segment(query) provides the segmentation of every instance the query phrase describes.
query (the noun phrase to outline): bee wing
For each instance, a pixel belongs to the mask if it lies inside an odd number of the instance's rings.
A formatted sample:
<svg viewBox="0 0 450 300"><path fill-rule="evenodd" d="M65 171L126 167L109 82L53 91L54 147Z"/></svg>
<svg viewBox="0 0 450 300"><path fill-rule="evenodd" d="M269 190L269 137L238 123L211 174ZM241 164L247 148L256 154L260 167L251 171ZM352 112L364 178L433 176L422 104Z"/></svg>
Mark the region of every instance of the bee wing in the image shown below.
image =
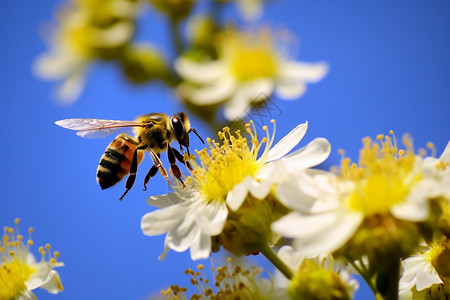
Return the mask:
<svg viewBox="0 0 450 300"><path fill-rule="evenodd" d="M94 119L63 119L65 120L56 121L55 124L64 128L77 131L76 135L86 138L99 138L108 136L110 134L119 130L129 129L131 127L142 127L147 125L143 123L135 121L120 121L116 120Z"/></svg>

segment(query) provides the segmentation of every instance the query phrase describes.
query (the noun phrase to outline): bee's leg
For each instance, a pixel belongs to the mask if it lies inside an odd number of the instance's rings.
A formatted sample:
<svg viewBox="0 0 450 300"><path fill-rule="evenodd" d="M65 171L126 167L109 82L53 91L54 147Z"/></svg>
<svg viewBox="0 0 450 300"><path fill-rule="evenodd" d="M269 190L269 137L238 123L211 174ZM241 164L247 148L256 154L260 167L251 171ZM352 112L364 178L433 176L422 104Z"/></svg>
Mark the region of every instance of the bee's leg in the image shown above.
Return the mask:
<svg viewBox="0 0 450 300"><path fill-rule="evenodd" d="M137 151L140 150L145 149L148 147L145 145L138 147L134 151L130 167L130 171L125 185L126 189L122 196L121 196L119 200L122 201L124 197L132 187L135 181L138 164L137 157Z"/></svg>
<svg viewBox="0 0 450 300"><path fill-rule="evenodd" d="M167 172L163 166L161 161L159 157L152 149L153 148L148 148L150 155L156 168L158 168L161 174L166 180L168 183L169 185L170 183L170 181Z"/></svg>
<svg viewBox="0 0 450 300"><path fill-rule="evenodd" d="M181 178L181 176L182 174L179 168L176 164L176 156L174 153L174 149L169 145L167 145L167 148L168 160L171 165L171 167L170 167L174 176L183 184L183 188L186 186Z"/></svg>
<svg viewBox="0 0 450 300"><path fill-rule="evenodd" d="M185 165L188 169L193 170L192 166L191 165L187 159L185 162L183 155L174 148L172 148L174 154L177 160L181 163Z"/></svg>
<svg viewBox="0 0 450 300"><path fill-rule="evenodd" d="M144 189L142 190L146 191L147 189L147 185L150 179L150 178L155 176L158 170L158 167L155 165L153 165L148 172L145 178L144 183Z"/></svg>

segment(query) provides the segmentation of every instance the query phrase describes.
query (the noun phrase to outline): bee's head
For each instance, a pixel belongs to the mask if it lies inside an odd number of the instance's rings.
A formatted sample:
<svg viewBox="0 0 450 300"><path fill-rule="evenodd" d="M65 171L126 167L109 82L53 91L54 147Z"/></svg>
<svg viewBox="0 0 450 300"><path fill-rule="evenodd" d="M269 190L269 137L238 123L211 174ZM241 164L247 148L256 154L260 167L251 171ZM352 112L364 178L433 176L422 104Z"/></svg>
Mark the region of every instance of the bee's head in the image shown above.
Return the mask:
<svg viewBox="0 0 450 300"><path fill-rule="evenodd" d="M182 146L186 147L188 153L189 155L189 148L188 148L190 143L189 138L189 132L193 132L198 136L200 140L204 143L202 139L198 134L194 128L191 128L189 119L186 113L182 112L180 112L171 117L171 126L175 136L175 138L180 145L180 149Z"/></svg>

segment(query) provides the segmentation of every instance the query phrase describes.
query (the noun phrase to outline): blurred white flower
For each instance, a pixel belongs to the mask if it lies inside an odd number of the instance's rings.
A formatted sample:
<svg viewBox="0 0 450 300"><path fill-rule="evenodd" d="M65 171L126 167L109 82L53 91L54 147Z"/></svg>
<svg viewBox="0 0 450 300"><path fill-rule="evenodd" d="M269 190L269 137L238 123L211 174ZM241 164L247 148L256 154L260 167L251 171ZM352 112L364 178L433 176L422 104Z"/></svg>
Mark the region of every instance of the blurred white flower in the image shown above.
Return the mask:
<svg viewBox="0 0 450 300"><path fill-rule="evenodd" d="M251 137L250 146L247 141L238 131L231 135L229 128L224 128L224 132L219 132L219 137L223 142L223 147L208 138L209 152L206 148L197 152L200 164L193 162L194 167L184 189L180 186L174 186L174 193L151 197L146 201L151 205L162 208L147 214L142 218L141 225L144 234L152 236L167 233L165 241L165 250L161 258L171 249L180 252L190 248L192 260L209 257L211 249L211 237L219 235L223 229L230 210L237 211L249 194L258 199L263 199L269 194L273 183L278 182L280 174L274 175L275 166L274 162L280 159L293 168L309 168L325 160L331 150L327 140L320 138L314 140L304 147L287 156L285 155L298 144L306 132L307 122L297 126L273 147L275 131L271 137L266 126L263 127L267 135L262 140L258 140L255 127L251 128L249 123L246 128ZM264 143L266 144L262 153L258 158ZM310 149L315 149L314 153L310 153Z"/></svg>
<svg viewBox="0 0 450 300"><path fill-rule="evenodd" d="M58 261L59 254L56 250L53 254L50 251L50 245L48 244L44 247L39 247L42 257L41 261L37 262L32 254L29 250L31 245L33 245L33 241L29 238L25 244L23 238L18 231L19 218L15 220L17 229L6 227L4 229L4 234L0 242L0 257L1 261L0 270L0 299L36 299L36 297L31 291L37 288L43 288L54 295L63 290L59 275L53 268L64 265ZM31 236L33 229L29 228L29 233ZM48 260L45 259L48 255Z"/></svg>
<svg viewBox="0 0 450 300"><path fill-rule="evenodd" d="M341 164L340 175L335 175L331 173L321 173L310 175L305 172L301 173L291 174L292 181L280 183L277 188L277 194L280 200L294 211L272 224L272 229L277 233L285 237L294 238L294 245L305 255L316 255L322 252L330 253L340 248L353 236L364 219L375 216L393 218L402 221L418 222L427 220L429 213L429 199L439 196L443 196L448 188L445 184L448 179L443 178L445 170L444 165L448 170L448 164L439 160L434 161L432 172L430 171L425 158L415 155L410 138L405 136L404 140L407 150L399 150L395 140L391 140L389 136L378 136L379 143L374 143L369 137L363 140L364 146L360 153L360 161L359 166L351 163L349 159L344 158ZM442 157L447 157L448 146ZM411 244L409 249L413 249L416 244ZM397 236L402 238L402 233Z"/></svg>
<svg viewBox="0 0 450 300"><path fill-rule="evenodd" d="M218 46L219 59L205 62L195 62L183 56L175 61L175 69L184 81L177 89L180 96L195 105L202 106L224 103L224 114L229 121L244 117L250 109L250 105L266 100L274 91L278 97L287 100L297 99L306 92L306 83L320 81L328 72L328 64L324 62L314 63L299 62L291 60L286 45L290 37L286 32L278 32L276 36L269 28L263 28L256 32L239 32L230 29L223 32L219 39Z"/></svg>
<svg viewBox="0 0 450 300"><path fill-rule="evenodd" d="M110 50L121 46L128 42L132 37L134 29L131 19L136 12L136 5L132 1L118 0L97 1L93 0L74 0L68 5L62 8L57 17L58 21L57 27L48 32L49 46L50 50L37 57L33 66L34 72L38 77L48 80L58 80L63 81L57 92L57 98L63 103L69 104L78 99L83 89L87 69L94 59L102 55L102 51L107 56Z"/></svg>
<svg viewBox="0 0 450 300"><path fill-rule="evenodd" d="M254 21L258 19L262 16L263 12L263 3L261 3L265 0L237 0L236 3L240 12L240 13L244 18L245 19L249 21Z"/></svg>

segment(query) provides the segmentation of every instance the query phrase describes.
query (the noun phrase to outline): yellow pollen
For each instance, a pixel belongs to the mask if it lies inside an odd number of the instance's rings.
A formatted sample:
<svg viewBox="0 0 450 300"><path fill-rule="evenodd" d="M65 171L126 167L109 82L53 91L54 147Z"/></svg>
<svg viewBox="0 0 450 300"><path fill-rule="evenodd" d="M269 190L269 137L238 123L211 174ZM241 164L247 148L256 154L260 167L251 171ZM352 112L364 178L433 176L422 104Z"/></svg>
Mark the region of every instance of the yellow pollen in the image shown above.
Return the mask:
<svg viewBox="0 0 450 300"><path fill-rule="evenodd" d="M341 159L340 176L348 179L354 182L355 186L354 190L348 199L348 204L351 209L364 213L364 215L369 216L376 214L385 214L389 213L391 207L402 202L408 194L412 187L420 178L422 174L411 174L415 158L415 156L412 144L412 139L408 136L404 136L403 143L407 149L398 149L396 138L391 130L391 136L377 135L377 142L372 141L369 137L363 138L363 147L360 151L359 164L351 163L350 159L344 157Z"/></svg>
<svg viewBox="0 0 450 300"><path fill-rule="evenodd" d="M26 290L26 286L25 283L28 279L36 270L31 266L27 264L28 246L23 243L23 237L19 232L19 227L20 219L17 217L14 221L17 230L7 227L4 228L4 234L0 243L0 255L1 259L0 272L0 299L16 299L22 292Z"/></svg>
<svg viewBox="0 0 450 300"><path fill-rule="evenodd" d="M278 65L278 55L274 46L273 33L269 28L265 28L256 33L244 32L239 33L230 29L224 33L220 40L222 51L225 58L229 63L230 70L237 80L244 82L260 78L272 78L276 76Z"/></svg>
<svg viewBox="0 0 450 300"><path fill-rule="evenodd" d="M240 131L236 131L232 134L229 127L225 127L222 131L218 133L218 137L221 139L222 145L215 141L207 138L208 148L196 152L200 160L199 164L193 162L194 170L191 171L192 179L197 182L203 198L207 201L221 201L225 200L227 195L233 188L237 184L241 182L248 176L255 177L259 169L264 164L264 160L273 141L273 136L270 137L267 127L264 128L266 136L259 141L257 136L256 129L252 123L246 125L246 130L249 134L251 139L250 143L242 136ZM260 158L258 160L258 155L263 145L266 145Z"/></svg>
<svg viewBox="0 0 450 300"><path fill-rule="evenodd" d="M19 225L20 221L17 217L14 221L16 225L16 230L9 227L4 227L4 234L2 237L0 244L0 256L1 260L0 269L0 299L15 299L26 290L26 282L37 270L37 264L29 264L28 260L27 260L30 254L29 249L33 242L30 237L34 229L28 228L29 236L26 243L24 242L24 238L19 232ZM49 252L49 263L56 264L60 253L55 250L53 258ZM40 247L39 251L45 253L44 247ZM50 246L48 243L45 247L50 251ZM59 289L63 289L61 285Z"/></svg>

